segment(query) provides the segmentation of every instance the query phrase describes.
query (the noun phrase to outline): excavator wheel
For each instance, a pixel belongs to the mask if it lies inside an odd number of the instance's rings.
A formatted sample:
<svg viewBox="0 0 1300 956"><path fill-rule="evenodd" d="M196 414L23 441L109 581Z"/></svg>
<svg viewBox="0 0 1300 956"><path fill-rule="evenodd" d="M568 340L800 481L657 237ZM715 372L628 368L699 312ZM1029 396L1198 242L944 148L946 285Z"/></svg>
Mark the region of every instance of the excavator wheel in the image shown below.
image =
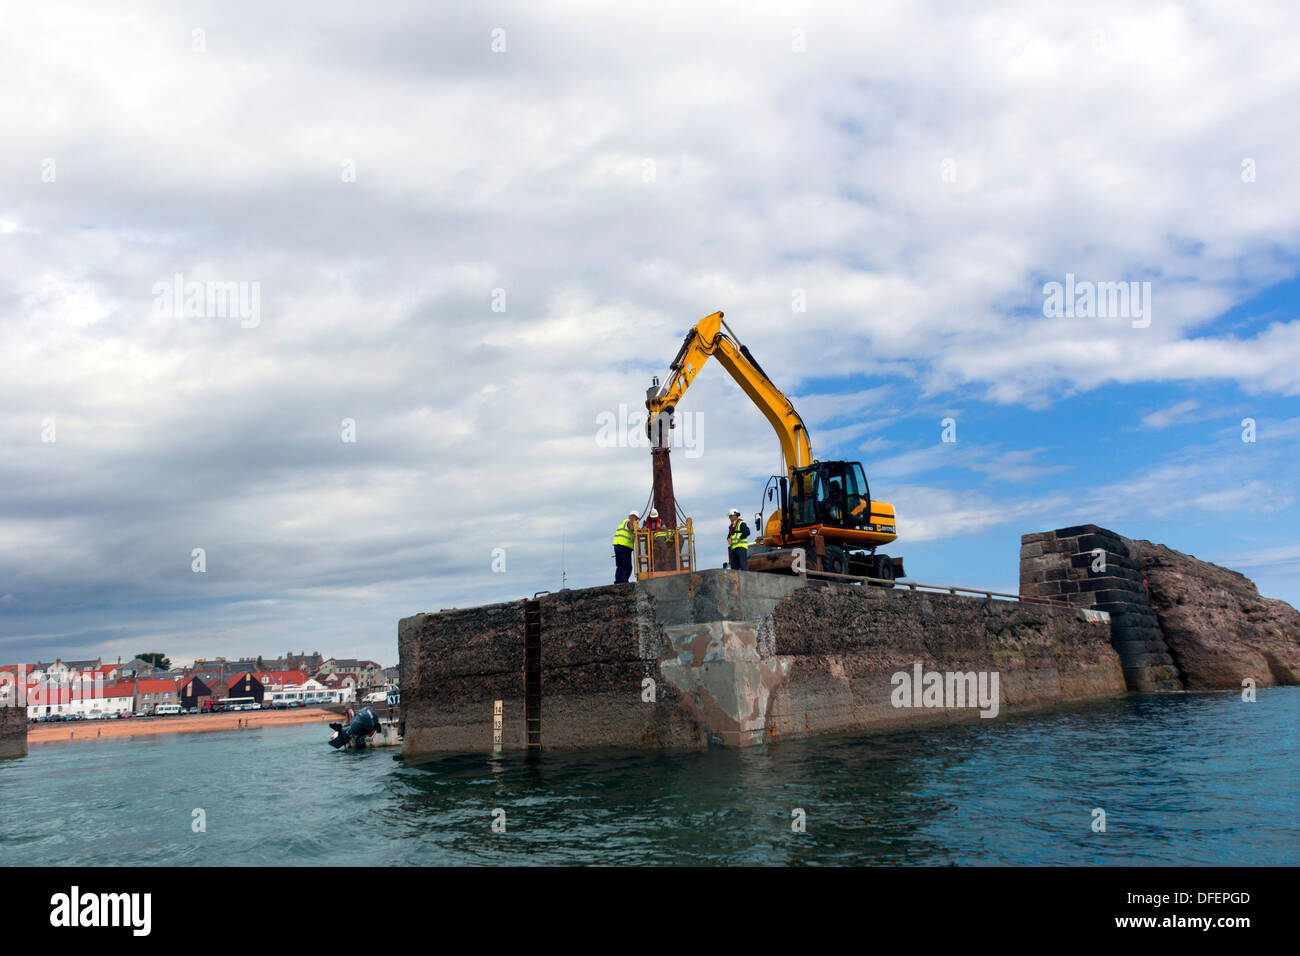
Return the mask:
<svg viewBox="0 0 1300 956"><path fill-rule="evenodd" d="M875 586L892 588L894 577L894 567L890 558L886 555L879 555L874 560L874 569L875 573L872 576L888 582L888 584L879 584Z"/></svg>
<svg viewBox="0 0 1300 956"><path fill-rule="evenodd" d="M847 573L847 569L846 560L843 552L833 552L825 555L824 559L825 569L832 573L839 574L843 574Z"/></svg>

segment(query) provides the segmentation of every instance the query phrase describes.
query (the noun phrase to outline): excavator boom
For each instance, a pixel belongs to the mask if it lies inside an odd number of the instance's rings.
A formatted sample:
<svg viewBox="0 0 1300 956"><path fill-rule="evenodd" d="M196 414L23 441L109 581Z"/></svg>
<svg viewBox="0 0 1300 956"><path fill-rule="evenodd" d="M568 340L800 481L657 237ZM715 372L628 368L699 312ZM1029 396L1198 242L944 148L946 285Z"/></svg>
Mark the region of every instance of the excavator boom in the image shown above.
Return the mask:
<svg viewBox="0 0 1300 956"><path fill-rule="evenodd" d="M771 382L745 346L736 341L723 320L723 313L718 311L700 320L688 334L670 368L671 374L656 394L647 399L648 421L655 422L661 414L672 416L681 398L710 357L715 357L765 416L778 435L786 469L809 465L813 460L808 432L801 418L787 397Z"/></svg>

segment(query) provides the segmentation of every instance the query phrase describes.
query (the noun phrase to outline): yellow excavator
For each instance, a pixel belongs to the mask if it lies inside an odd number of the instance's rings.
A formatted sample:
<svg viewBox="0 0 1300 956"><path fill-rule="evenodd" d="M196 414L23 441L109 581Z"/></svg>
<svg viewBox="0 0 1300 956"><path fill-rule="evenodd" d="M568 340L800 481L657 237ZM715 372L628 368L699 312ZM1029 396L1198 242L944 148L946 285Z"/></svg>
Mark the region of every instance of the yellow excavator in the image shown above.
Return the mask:
<svg viewBox="0 0 1300 956"><path fill-rule="evenodd" d="M771 423L780 442L785 474L770 477L764 490L764 501L775 506L764 524L762 505L755 517L755 530L763 529L749 551L749 570L787 572L798 570L801 557L809 570L893 580L905 576L902 559L877 552L878 548L897 539L893 504L872 500L863 466L857 461L817 461L813 456L808 431L797 411L723 320L720 310L700 320L690 331L670 368L669 378L660 386L657 378L647 393L647 430L653 449L667 449L664 427L673 428L673 416L686 391L710 357L715 357ZM655 457L656 500L672 501L670 471L665 499L660 497L660 457ZM662 466L667 469L667 451L662 454Z"/></svg>

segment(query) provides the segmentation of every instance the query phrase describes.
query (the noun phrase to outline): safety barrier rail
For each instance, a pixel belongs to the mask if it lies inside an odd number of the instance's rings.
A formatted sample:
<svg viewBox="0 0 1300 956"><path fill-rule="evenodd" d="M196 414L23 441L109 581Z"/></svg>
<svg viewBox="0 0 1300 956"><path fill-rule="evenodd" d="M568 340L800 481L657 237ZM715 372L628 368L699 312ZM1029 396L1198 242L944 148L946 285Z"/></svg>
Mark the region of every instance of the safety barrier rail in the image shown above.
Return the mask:
<svg viewBox="0 0 1300 956"><path fill-rule="evenodd" d="M917 582L850 575L832 572L805 570L802 575L908 588L914 591L920 589L936 592L945 592L954 596L961 593L982 595L989 599L998 598L1065 608L1087 610L1080 606L1040 597L1011 594L983 589L978 589L944 585L933 585Z"/></svg>

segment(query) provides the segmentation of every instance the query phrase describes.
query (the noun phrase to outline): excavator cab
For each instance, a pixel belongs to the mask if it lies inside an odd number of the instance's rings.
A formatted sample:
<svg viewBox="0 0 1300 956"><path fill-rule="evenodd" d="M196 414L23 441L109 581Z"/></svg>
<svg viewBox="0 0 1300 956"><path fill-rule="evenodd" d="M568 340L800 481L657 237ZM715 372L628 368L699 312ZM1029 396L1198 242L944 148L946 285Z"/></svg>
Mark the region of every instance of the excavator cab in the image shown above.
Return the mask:
<svg viewBox="0 0 1300 956"><path fill-rule="evenodd" d="M860 462L830 461L792 469L790 494L791 524L793 528L821 525L832 528L873 531L870 491Z"/></svg>

